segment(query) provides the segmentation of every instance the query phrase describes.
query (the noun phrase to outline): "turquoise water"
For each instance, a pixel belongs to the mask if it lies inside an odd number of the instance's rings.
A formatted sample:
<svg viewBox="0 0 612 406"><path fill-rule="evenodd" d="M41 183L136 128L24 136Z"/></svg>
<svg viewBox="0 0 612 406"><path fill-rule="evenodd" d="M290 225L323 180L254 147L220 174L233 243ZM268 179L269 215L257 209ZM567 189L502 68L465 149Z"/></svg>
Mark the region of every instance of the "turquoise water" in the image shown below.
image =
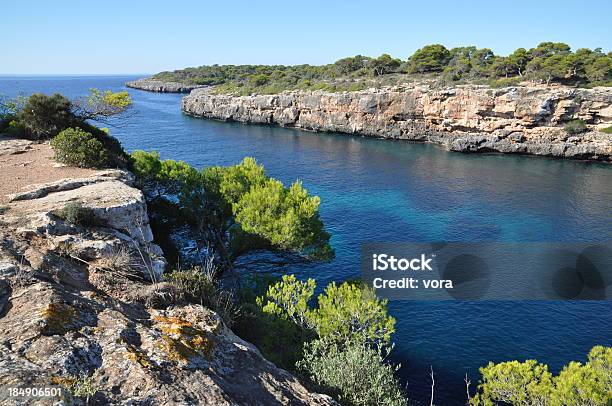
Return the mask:
<svg viewBox="0 0 612 406"><path fill-rule="evenodd" d="M253 126L190 118L181 114L179 104L181 95L152 93L130 90L135 106L129 116L116 122L110 131L120 139L126 149L158 150L163 158L182 159L196 166L236 164L245 156L252 156L265 165L269 174L287 183L300 178L309 191L322 197L321 214L330 233L338 257L330 263L293 267L289 271L316 278L321 286L332 280L338 281L359 276L360 247L363 242L424 241L465 241L544 242L609 241L612 236L612 166L530 157L449 153L433 145L377 140L333 134L315 134L273 127ZM612 303L604 302L392 302L391 311L397 320L393 358L402 363L401 373L416 404L429 404L429 369L431 364L436 374L436 399L441 404L464 404L464 374L475 383L478 377L477 369L489 361L533 358L548 363L555 372L569 360L583 360L591 347L597 344L612 345ZM0 94L59 92L72 97L83 95L92 87L117 90L131 77L0 77Z"/></svg>

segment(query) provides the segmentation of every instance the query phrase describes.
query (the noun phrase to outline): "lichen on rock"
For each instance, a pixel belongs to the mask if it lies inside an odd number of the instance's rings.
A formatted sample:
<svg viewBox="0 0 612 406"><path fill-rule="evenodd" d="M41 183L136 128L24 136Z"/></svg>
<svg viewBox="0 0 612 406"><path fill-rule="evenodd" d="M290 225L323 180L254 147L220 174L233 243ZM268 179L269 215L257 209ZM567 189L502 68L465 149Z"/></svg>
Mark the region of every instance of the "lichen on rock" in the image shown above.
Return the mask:
<svg viewBox="0 0 612 406"><path fill-rule="evenodd" d="M156 316L154 318L156 325L162 333L161 340L158 347L163 350L171 360L189 363L197 357L203 357L208 360L212 357L213 344L211 339L205 331L197 328L191 323L178 317Z"/></svg>
<svg viewBox="0 0 612 406"><path fill-rule="evenodd" d="M32 185L9 200L0 225L0 386L62 386L78 399L91 399L90 404L190 404L239 405L268 404L334 405L332 398L309 391L293 376L266 361L256 348L237 337L223 323L216 313L202 306L180 302L163 304L163 309L152 309L152 302L146 300L146 292L155 285L150 280L159 277L165 263L161 250L154 244L142 192L131 185L129 174L103 175L99 174ZM105 226L71 225L51 213L71 201L79 201L107 220ZM147 262L132 272L122 272L132 266L132 255ZM16 405L21 403L0 399L1 404ZM57 404L66 400L54 399L42 404ZM0 151L11 149L0 141Z"/></svg>

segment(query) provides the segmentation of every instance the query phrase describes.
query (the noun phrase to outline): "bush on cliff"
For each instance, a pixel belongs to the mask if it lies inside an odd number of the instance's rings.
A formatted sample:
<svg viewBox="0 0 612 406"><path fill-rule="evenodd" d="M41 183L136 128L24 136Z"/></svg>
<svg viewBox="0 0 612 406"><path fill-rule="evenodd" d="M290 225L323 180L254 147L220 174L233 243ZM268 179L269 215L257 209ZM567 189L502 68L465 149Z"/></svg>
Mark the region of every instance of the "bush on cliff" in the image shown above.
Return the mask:
<svg viewBox="0 0 612 406"><path fill-rule="evenodd" d="M301 252L312 258L329 259L331 249L328 243L330 236L325 230L318 212L320 201L319 196L309 196L308 192L303 188L300 182L296 182L289 188L284 187L281 182L273 179L268 179L264 184L253 187L246 193L239 200L233 207L236 220L244 232L262 237L274 247L283 250L293 250Z"/></svg>
<svg viewBox="0 0 612 406"><path fill-rule="evenodd" d="M249 240L252 244L251 248L270 248L287 251L293 251L314 259L330 259L334 255L329 243L329 234L324 230L324 226L319 216L318 207L320 201L318 197L309 195L298 181L289 188L284 187L281 182L266 176L264 168L252 158L245 158L240 164L225 168L215 167L204 170L208 190L213 195L221 198L217 210L222 213L230 210L238 228L232 227L232 234L243 242L240 249L248 248L249 235L256 237ZM261 246L262 239L269 247Z"/></svg>
<svg viewBox="0 0 612 406"><path fill-rule="evenodd" d="M571 362L555 377L550 373L547 365L541 364L534 360L528 360L524 362L514 361L504 362L496 364L492 363L480 369L482 377L479 383L476 394L470 401L470 405L492 405L496 404L529 405L541 404L546 405L583 405L604 406L609 405L610 395L612 384L612 347L596 346L589 352L587 363Z"/></svg>
<svg viewBox="0 0 612 406"><path fill-rule="evenodd" d="M387 300L382 300L376 297L375 292L368 286L355 282L345 282L339 285L333 282L328 285L323 293L318 296L316 307L312 308L309 304L314 293L316 285L314 280L300 281L293 275L284 275L281 280L269 285L265 294L258 296L255 302L261 308L262 312L282 318L292 322L303 328L313 330L319 337L335 343L358 342L365 345L380 346L388 345L395 326L395 319L388 315Z"/></svg>
<svg viewBox="0 0 612 406"><path fill-rule="evenodd" d="M57 93L50 96L38 93L25 97L19 97L12 99L0 99L0 121L7 123L14 121L13 131L17 136L34 139L50 139L62 131L70 127L80 127L87 130L87 127L93 127L86 120L102 121L124 111L132 104L128 92L102 92L92 88L90 94L83 98L71 100Z"/></svg>
<svg viewBox="0 0 612 406"><path fill-rule="evenodd" d="M42 94L32 94L27 100L22 109L17 113L16 118L19 123L27 130L24 135L34 139L47 139L52 137L75 123L76 119L71 109L71 102L65 97L57 93L50 96Z"/></svg>
<svg viewBox="0 0 612 406"><path fill-rule="evenodd" d="M111 163L108 152L104 145L90 133L77 128L68 128L59 133L51 142L55 154L54 159L59 162L72 166L88 168L101 168L108 167Z"/></svg>
<svg viewBox="0 0 612 406"><path fill-rule="evenodd" d="M97 219L92 209L88 207L83 206L80 202L68 202L62 209L55 213L59 217L69 223L86 227L100 225L101 221Z"/></svg>
<svg viewBox="0 0 612 406"><path fill-rule="evenodd" d="M174 287L176 292L183 298L195 304L201 304L217 312L224 321L227 326L232 327L235 321L241 313L241 308L237 304L231 291L221 289L217 280L218 270L212 257L203 262L203 267L197 267L187 270L177 270L165 276L167 283Z"/></svg>
<svg viewBox="0 0 612 406"><path fill-rule="evenodd" d="M318 306L312 308L310 304L316 286L314 280L300 281L292 275L284 275L281 280L270 284L266 292L255 299L257 320L264 320L266 328L262 330L242 329L237 331L247 331L247 338L256 344L265 355L278 359L285 368L302 372L322 390L326 391L346 404L361 405L379 404L384 405L403 405L407 402L393 373L399 368L386 362L390 337L394 330L395 320L387 314L386 301L379 300L371 289L361 284L346 282L340 285L330 284L318 298ZM284 348L283 357L279 357L278 348ZM245 320L241 319L237 325L243 328ZM250 321L248 327L256 324Z"/></svg>
<svg viewBox="0 0 612 406"><path fill-rule="evenodd" d="M585 122L581 120L574 120L565 124L564 128L565 130L568 134L573 135L581 133L587 131L587 127Z"/></svg>
<svg viewBox="0 0 612 406"><path fill-rule="evenodd" d="M311 322L320 337L339 343L349 342L360 342L370 346L384 346L390 343L391 336L395 330L395 319L388 315L387 305L389 301L379 299L372 288L360 283L352 282L345 282L339 285L333 282L326 287L325 292L318 296L318 305L311 315Z"/></svg>
<svg viewBox="0 0 612 406"><path fill-rule="evenodd" d="M146 181L157 180L159 174L161 170L161 162L159 153L155 152L149 152L138 150L131 154L133 165L132 167L135 174L141 179Z"/></svg>
<svg viewBox="0 0 612 406"><path fill-rule="evenodd" d="M137 151L132 155L134 171L143 179L156 180L178 194L180 205L193 225L200 230L206 225L217 229L219 235L229 235L233 254L238 255L253 249L270 248L282 251L291 251L315 259L328 259L333 257L333 251L329 244L329 237L318 214L319 198L310 194L297 182L289 188L284 187L280 182L266 176L264 168L252 158L245 158L240 164L227 167L210 167L199 171L185 163L171 160L160 160L156 153Z"/></svg>
<svg viewBox="0 0 612 406"><path fill-rule="evenodd" d="M394 374L400 367L387 362L388 350L378 347L373 348L356 343L349 343L345 345L340 345L322 340L316 340L306 345L303 360L299 361L298 365L319 388L332 396L343 404L359 406L379 405L384 406L404 406L408 404L400 385Z"/></svg>

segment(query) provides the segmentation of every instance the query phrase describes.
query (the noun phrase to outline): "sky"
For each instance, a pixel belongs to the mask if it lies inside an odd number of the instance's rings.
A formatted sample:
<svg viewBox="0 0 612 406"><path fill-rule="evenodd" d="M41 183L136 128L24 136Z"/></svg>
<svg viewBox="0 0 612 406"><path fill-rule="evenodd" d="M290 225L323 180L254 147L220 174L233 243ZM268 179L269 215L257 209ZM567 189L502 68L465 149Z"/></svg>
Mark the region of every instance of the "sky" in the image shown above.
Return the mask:
<svg viewBox="0 0 612 406"><path fill-rule="evenodd" d="M448 47L471 45L490 48L497 54L505 55L519 47L530 48L544 41L566 42L573 48L602 48L606 52L612 51L612 1L519 0L515 1L421 0L416 2L383 0L323 1L264 1L219 0L213 1L134 1L130 0L78 1L62 1L0 0L0 74L142 74L210 64L326 64L343 57L359 54L374 56L386 53L405 60L417 49L427 44L440 43Z"/></svg>

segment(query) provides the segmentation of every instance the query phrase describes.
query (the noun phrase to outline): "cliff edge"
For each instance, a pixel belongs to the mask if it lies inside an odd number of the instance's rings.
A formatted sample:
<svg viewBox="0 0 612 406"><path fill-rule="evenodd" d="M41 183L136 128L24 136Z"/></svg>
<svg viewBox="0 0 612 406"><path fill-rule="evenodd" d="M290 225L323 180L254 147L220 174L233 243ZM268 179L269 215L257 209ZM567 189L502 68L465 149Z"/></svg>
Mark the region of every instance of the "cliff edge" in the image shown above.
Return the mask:
<svg viewBox="0 0 612 406"><path fill-rule="evenodd" d="M63 387L76 404L85 403L85 395L91 404L172 405L265 405L280 404L303 405L335 405L329 397L309 392L294 376L266 361L255 347L236 336L213 311L200 305L172 302L172 289L159 278L166 264L161 251L153 241L143 193L133 186L133 175L127 171L113 170L98 171L64 167L51 163L49 145L1 138L0 143L0 169L5 175L0 182L2 195L0 213L0 386ZM9 399L0 397L0 404L57 404L58 399ZM78 202L88 215L79 219L66 213L67 207Z"/></svg>
<svg viewBox="0 0 612 406"><path fill-rule="evenodd" d="M318 91L295 91L272 95L235 96L215 94L206 89L196 89L182 99L182 110L191 116L260 124L271 124L315 131L325 131L373 137L438 143L451 151L470 152L496 152L606 161L612 161L612 135L598 131L612 125L612 88L581 89L558 86L509 87L496 89L485 86L468 85L439 89L425 84L351 92L333 93ZM571 120L582 120L586 125L585 131L570 135L563 126Z"/></svg>
<svg viewBox="0 0 612 406"><path fill-rule="evenodd" d="M188 93L195 89L208 87L201 85L188 85L176 82L166 82L149 78L145 78L127 82L126 87L153 92L170 93Z"/></svg>

